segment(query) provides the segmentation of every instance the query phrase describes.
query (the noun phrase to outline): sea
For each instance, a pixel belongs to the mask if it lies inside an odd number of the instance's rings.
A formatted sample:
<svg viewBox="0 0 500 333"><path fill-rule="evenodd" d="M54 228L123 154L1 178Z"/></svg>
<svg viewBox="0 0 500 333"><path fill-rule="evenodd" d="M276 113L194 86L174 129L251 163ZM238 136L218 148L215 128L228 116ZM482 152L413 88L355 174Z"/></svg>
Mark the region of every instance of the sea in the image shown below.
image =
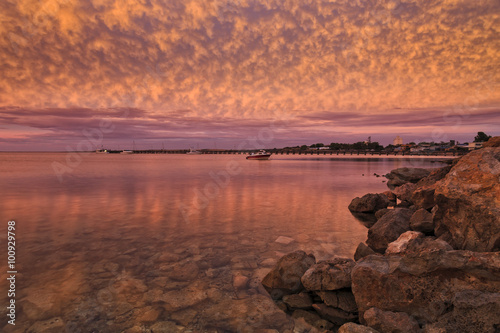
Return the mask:
<svg viewBox="0 0 500 333"><path fill-rule="evenodd" d="M44 332L49 328L59 332L249 332L262 328L281 330L277 327L263 327L265 321L249 317L251 303L266 294L259 282L283 255L298 249L313 254L318 261L338 256L352 258L357 245L367 239L367 227L350 214L347 207L354 197L388 190L383 175L398 167L418 167L431 168L444 166L437 158L316 156L276 155L267 161L246 160L244 155L118 154L72 153L0 153L0 315L0 332Z"/></svg>

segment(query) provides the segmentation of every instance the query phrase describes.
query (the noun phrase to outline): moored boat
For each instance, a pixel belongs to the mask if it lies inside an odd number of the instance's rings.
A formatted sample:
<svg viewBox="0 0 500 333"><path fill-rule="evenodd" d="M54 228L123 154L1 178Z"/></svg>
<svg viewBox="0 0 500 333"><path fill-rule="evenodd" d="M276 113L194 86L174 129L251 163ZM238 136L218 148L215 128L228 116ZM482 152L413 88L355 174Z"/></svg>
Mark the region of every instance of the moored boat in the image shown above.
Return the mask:
<svg viewBox="0 0 500 333"><path fill-rule="evenodd" d="M202 154L202 152L197 150L192 149L194 148L189 148L191 149L187 152L186 153L186 154L191 155L197 155Z"/></svg>
<svg viewBox="0 0 500 333"><path fill-rule="evenodd" d="M260 150L259 152L251 153L250 155L246 156L246 159L257 160L268 160L272 154L267 152L264 150Z"/></svg>

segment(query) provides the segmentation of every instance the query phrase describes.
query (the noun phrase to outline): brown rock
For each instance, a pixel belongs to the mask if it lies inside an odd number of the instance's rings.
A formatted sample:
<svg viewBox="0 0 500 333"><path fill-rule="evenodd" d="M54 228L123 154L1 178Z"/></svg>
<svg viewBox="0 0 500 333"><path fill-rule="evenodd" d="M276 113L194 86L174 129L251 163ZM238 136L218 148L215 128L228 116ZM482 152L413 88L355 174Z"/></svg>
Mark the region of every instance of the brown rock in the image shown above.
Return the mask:
<svg viewBox="0 0 500 333"><path fill-rule="evenodd" d="M306 289L311 291L330 290L335 290L345 288L349 288L351 284L351 272L354 262L352 259L342 258L336 258L328 261L321 261L309 268L303 275L301 279L302 283Z"/></svg>
<svg viewBox="0 0 500 333"><path fill-rule="evenodd" d="M56 333L63 332L65 328L65 326L63 321L60 317L56 317L43 321L39 321L34 323L28 330L28 332L47 333Z"/></svg>
<svg viewBox="0 0 500 333"><path fill-rule="evenodd" d="M444 167L433 169L431 170L430 174L426 177L422 178L421 180L417 182L417 187L424 187L433 185L438 181L442 179L448 174L452 167L452 165L449 165Z"/></svg>
<svg viewBox="0 0 500 333"><path fill-rule="evenodd" d="M331 322L336 325L342 325L348 322L354 322L358 320L358 315L352 313L346 312L337 308L330 307L324 304L320 303L321 304L313 304L313 307L318 314L323 318Z"/></svg>
<svg viewBox="0 0 500 333"><path fill-rule="evenodd" d="M444 251L452 251L453 249L448 243L441 239L437 239L434 237L422 237L424 238L419 238L412 240L408 243L404 252L407 253L414 253L414 254L418 253Z"/></svg>
<svg viewBox="0 0 500 333"><path fill-rule="evenodd" d="M420 328L417 321L414 318L403 312L399 312L383 311L375 307L368 309L364 314L364 320L367 325L375 329L385 333L420 333Z"/></svg>
<svg viewBox="0 0 500 333"><path fill-rule="evenodd" d="M419 187L412 193L411 200L417 208L428 209L433 208L431 207L435 206L435 202L434 198L435 190L434 186L421 186L423 187Z"/></svg>
<svg viewBox="0 0 500 333"><path fill-rule="evenodd" d="M369 255L375 254L376 252L365 244L364 243L360 243L357 248L354 255L354 260L357 261L364 257L368 256Z"/></svg>
<svg viewBox="0 0 500 333"><path fill-rule="evenodd" d="M378 210L385 208L389 205L389 200L386 195L382 194L374 194L370 193L361 197L357 197L352 200L348 207L351 212L364 213L373 213Z"/></svg>
<svg viewBox="0 0 500 333"><path fill-rule="evenodd" d="M289 295L285 295L283 298L283 302L289 307L295 309L311 309L312 307L313 302L311 297L308 293L304 292L302 292L303 293Z"/></svg>
<svg viewBox="0 0 500 333"><path fill-rule="evenodd" d="M498 333L500 313L500 293L491 293L475 291L463 291L456 294L452 303L451 311L440 317L436 323L425 326L425 333L452 332L485 333Z"/></svg>
<svg viewBox="0 0 500 333"><path fill-rule="evenodd" d="M396 196L396 197L402 201L406 201L412 203L412 202L411 198L413 193L417 187L417 185L413 183L406 183L394 189L393 192Z"/></svg>
<svg viewBox="0 0 500 333"><path fill-rule="evenodd" d="M380 332L370 327L357 324L353 323L346 323L339 328L338 333L378 333Z"/></svg>
<svg viewBox="0 0 500 333"><path fill-rule="evenodd" d="M321 320L321 318L316 312L301 310L296 310L292 313L292 317L296 319L301 318L303 318L308 324L313 325L319 320Z"/></svg>
<svg viewBox="0 0 500 333"><path fill-rule="evenodd" d="M381 194L383 194L387 196L387 197L391 203L395 203L397 200L397 198L395 194L391 191L386 191Z"/></svg>
<svg viewBox="0 0 500 333"><path fill-rule="evenodd" d="M160 310L156 309L151 306L150 306L143 308L134 310L134 316L136 321L139 322L153 322L157 320L160 314Z"/></svg>
<svg viewBox="0 0 500 333"><path fill-rule="evenodd" d="M195 262L189 262L174 264L169 270L169 276L172 280L177 281L191 281L195 279L198 275L199 269Z"/></svg>
<svg viewBox="0 0 500 333"><path fill-rule="evenodd" d="M487 141L488 142L483 143L482 147L484 148L491 147L500 147L500 136L496 136L491 138Z"/></svg>
<svg viewBox="0 0 500 333"><path fill-rule="evenodd" d="M476 251L495 251L500 250L500 148L483 148L469 153L460 159L443 180L436 184L435 199L438 208L434 218L436 236L447 234L452 246L457 249L464 249Z"/></svg>
<svg viewBox="0 0 500 333"><path fill-rule="evenodd" d="M350 289L341 289L343 290L329 291L322 291L316 292L327 306L339 308L347 312L353 313L357 312L357 307L353 293Z"/></svg>
<svg viewBox="0 0 500 333"><path fill-rule="evenodd" d="M315 263L315 258L311 253L309 255L302 251L296 251L286 255L279 259L278 263L276 265L265 277L262 282L264 286L274 299L280 298L285 294L295 293L301 291L303 287L301 280L302 275Z"/></svg>
<svg viewBox="0 0 500 333"><path fill-rule="evenodd" d="M190 307L202 302L208 298L206 287L201 284L195 283L181 290L172 290L165 293L162 297L164 304L165 309L169 312L177 311L185 308Z"/></svg>
<svg viewBox="0 0 500 333"><path fill-rule="evenodd" d="M154 323L149 329L153 332L167 332L172 333L181 332L181 328L171 321L161 321Z"/></svg>
<svg viewBox="0 0 500 333"><path fill-rule="evenodd" d="M248 277L238 274L233 277L233 287L238 290L240 289L244 289L247 287L249 279Z"/></svg>
<svg viewBox="0 0 500 333"><path fill-rule="evenodd" d="M410 228L415 231L421 232L426 234L433 233L434 229L433 214L425 209L421 208L412 215L410 219Z"/></svg>
<svg viewBox="0 0 500 333"><path fill-rule="evenodd" d="M376 307L384 311L405 312L420 321L431 323L437 321L443 314L447 312L454 297L459 291L476 290L486 292L498 292L500 288L500 253L484 253L453 250L455 251L425 251L414 253L407 252L405 256L394 255L384 256L369 256L362 259L357 263L352 272L352 287L361 317L363 312L372 307Z"/></svg>
<svg viewBox="0 0 500 333"><path fill-rule="evenodd" d="M406 249L409 243L414 240L418 238L423 238L424 236L425 235L420 232L412 231L407 231L400 235L398 239L395 241L390 243L387 248L385 252L385 254L396 254L405 252Z"/></svg>
<svg viewBox="0 0 500 333"><path fill-rule="evenodd" d="M293 328L293 320L288 317L284 312L280 310L268 296L260 295L252 295L254 296L243 299L222 298L219 302L207 304L201 314L204 326L217 328L217 331L224 332L251 332L260 329L275 329L282 333Z"/></svg>
<svg viewBox="0 0 500 333"><path fill-rule="evenodd" d="M384 208L386 209L377 210L379 211L375 212L375 216L376 220L378 220L384 215L390 211L390 209Z"/></svg>
<svg viewBox="0 0 500 333"><path fill-rule="evenodd" d="M371 227L368 231L368 237L366 244L375 251L380 253L384 253L389 243L394 241L403 233L410 230L410 218L412 214L412 210L401 208L397 208L392 210L386 214Z"/></svg>
<svg viewBox="0 0 500 333"><path fill-rule="evenodd" d="M430 171L426 169L418 168L411 168L403 167L405 168L400 168L393 170L389 173L384 176L389 179L388 184L387 182L388 187L392 189L399 186L403 185L407 183L416 183L423 178L429 175Z"/></svg>

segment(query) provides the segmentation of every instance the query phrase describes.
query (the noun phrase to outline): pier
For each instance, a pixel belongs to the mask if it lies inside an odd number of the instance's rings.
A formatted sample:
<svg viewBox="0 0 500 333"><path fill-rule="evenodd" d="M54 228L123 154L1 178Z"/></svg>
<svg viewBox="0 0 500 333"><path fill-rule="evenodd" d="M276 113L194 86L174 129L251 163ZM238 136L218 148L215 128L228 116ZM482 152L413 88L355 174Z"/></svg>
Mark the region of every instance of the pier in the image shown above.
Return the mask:
<svg viewBox="0 0 500 333"><path fill-rule="evenodd" d="M295 155L314 156L312 155L323 156L331 155L340 156L410 156L422 156L445 157L462 156L468 153L468 151L456 151L412 152L403 152L399 151L395 152L379 151L340 150L306 150L280 149L267 149L267 151L275 155ZM214 149L202 149L198 151L202 154L221 154L225 155L232 154L237 154L246 155L260 150L236 150ZM151 149L146 150L133 150L131 154L185 154L190 151L187 149L181 150ZM115 153L117 154L123 152L120 150L107 150L111 154Z"/></svg>

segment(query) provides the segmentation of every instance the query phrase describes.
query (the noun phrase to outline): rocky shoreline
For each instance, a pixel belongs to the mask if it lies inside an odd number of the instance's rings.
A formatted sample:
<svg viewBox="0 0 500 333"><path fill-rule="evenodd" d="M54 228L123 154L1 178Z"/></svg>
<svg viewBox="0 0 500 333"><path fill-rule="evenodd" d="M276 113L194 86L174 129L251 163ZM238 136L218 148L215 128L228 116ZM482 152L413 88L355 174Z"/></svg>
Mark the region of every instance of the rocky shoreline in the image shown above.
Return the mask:
<svg viewBox="0 0 500 333"><path fill-rule="evenodd" d="M353 199L349 207L350 211L369 228L366 243L360 243L352 259L338 257L316 262L314 256L302 251L296 251L283 256L261 282L279 308L291 315L302 328L300 332L380 333L411 332L439 333L452 332L500 333L500 137L494 137L484 144L484 148L472 152L439 169L401 168L387 173L389 192L369 194Z"/></svg>

